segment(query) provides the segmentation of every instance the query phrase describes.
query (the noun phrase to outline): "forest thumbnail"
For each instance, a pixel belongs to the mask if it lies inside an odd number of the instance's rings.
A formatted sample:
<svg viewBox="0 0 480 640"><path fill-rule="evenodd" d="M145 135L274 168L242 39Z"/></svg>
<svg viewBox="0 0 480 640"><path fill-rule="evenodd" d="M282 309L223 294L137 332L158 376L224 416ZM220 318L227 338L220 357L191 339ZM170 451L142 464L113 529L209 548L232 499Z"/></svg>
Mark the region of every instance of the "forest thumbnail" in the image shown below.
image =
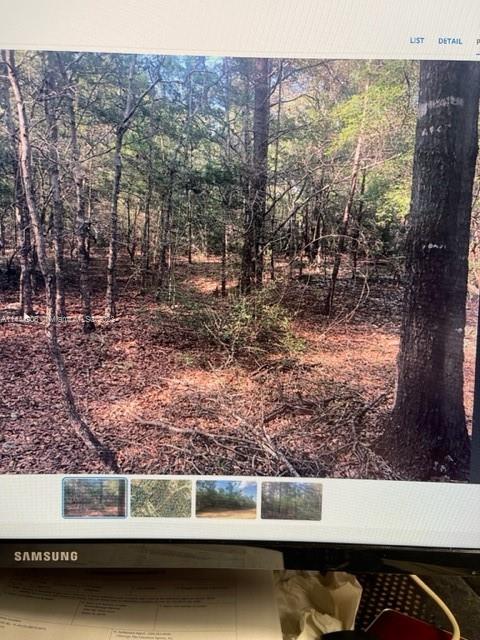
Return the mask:
<svg viewBox="0 0 480 640"><path fill-rule="evenodd" d="M277 482L262 482L262 496L261 515L262 519L301 520L321 520L322 506L322 487L320 483L302 482L298 481L294 482L288 482L281 481Z"/></svg>
<svg viewBox="0 0 480 640"><path fill-rule="evenodd" d="M67 518L126 517L126 479L92 478L64 478L63 483L63 517Z"/></svg>

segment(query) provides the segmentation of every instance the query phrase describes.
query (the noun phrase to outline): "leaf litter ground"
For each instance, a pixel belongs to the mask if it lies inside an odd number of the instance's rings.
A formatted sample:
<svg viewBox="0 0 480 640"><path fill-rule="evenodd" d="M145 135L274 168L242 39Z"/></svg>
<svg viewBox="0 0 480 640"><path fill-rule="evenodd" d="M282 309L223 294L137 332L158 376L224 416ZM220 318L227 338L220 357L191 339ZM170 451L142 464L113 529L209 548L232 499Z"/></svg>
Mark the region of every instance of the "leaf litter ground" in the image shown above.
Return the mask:
<svg viewBox="0 0 480 640"><path fill-rule="evenodd" d="M159 304L152 295L136 294L129 278L120 279L119 318L111 323L98 318L97 332L84 336L79 320L80 308L73 291L68 291L69 322L60 326L61 344L79 407L95 434L116 453L121 473L289 476L402 479L419 479L417 452L397 449L390 436L402 287L389 277L353 284L347 276L338 283L336 316L327 321L319 312L327 284L319 277L307 277L290 282L283 298L294 315L293 330L305 347L295 355L258 354L254 357L233 359L178 320L174 304L167 314L159 315ZM101 473L102 465L73 434L58 389L55 371L49 356L41 323L7 322L1 325L0 378L0 473ZM178 287L219 308L225 303L218 297L219 264L212 260L179 266ZM465 404L470 421L473 398L475 309L471 307L466 335ZM15 305L15 291L8 291L2 304L5 318ZM102 309L102 292L99 287L94 296L94 309Z"/></svg>

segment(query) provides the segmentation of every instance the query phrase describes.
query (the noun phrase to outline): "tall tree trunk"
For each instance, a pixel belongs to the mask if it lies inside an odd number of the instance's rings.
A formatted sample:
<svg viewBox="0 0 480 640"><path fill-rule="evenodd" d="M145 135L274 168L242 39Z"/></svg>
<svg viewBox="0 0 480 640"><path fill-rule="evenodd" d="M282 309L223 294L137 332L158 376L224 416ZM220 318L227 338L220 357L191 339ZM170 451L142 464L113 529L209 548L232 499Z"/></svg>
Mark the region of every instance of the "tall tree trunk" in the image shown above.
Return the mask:
<svg viewBox="0 0 480 640"><path fill-rule="evenodd" d="M188 247L187 254L188 264L193 264L193 229L192 212L191 191L187 189L187 213L188 221L187 225L188 227L187 231L188 239Z"/></svg>
<svg viewBox="0 0 480 640"><path fill-rule="evenodd" d="M10 140L12 173L14 180L14 209L17 232L16 237L20 266L19 293L19 309L21 317L25 319L34 313L32 297L31 274L31 248L30 227L24 194L19 162L19 143L13 118L8 85L5 85L5 105L6 123Z"/></svg>
<svg viewBox="0 0 480 640"><path fill-rule="evenodd" d="M227 292L228 250L228 224L232 200L232 185L229 183L223 197L222 218L222 235L221 258L221 296L226 298ZM229 169L231 162L231 124L230 120L231 116L231 79L230 58L224 58L223 66L223 70L225 77L225 103L224 124L226 129L225 142L225 160Z"/></svg>
<svg viewBox="0 0 480 640"><path fill-rule="evenodd" d="M170 278L171 270L171 231L173 211L173 193L175 177L175 170L171 167L169 178L169 184L165 203L162 207L162 220L160 234L160 240L159 263L157 282L157 289L160 290L164 288L166 283Z"/></svg>
<svg viewBox="0 0 480 640"><path fill-rule="evenodd" d="M82 305L83 325L83 331L88 334L95 331L95 325L93 320L91 302L91 291L89 267L89 251L88 247L89 237L89 224L86 211L87 206L86 195L85 173L81 161L77 129L74 88L68 78L61 54L57 53L56 58L63 81L65 105L69 123L72 160L72 170L75 186L76 205L75 214L75 240L79 270L79 286Z"/></svg>
<svg viewBox="0 0 480 640"><path fill-rule="evenodd" d="M150 146L149 161L149 173L147 179L147 190L145 204L144 222L142 238L142 287L145 288L149 280L150 264L150 248L151 226L151 205L153 189L152 173L153 168L151 148Z"/></svg>
<svg viewBox="0 0 480 640"><path fill-rule="evenodd" d="M6 241L5 226L4 219L3 215L1 216L0 217L0 255L5 256L6 254Z"/></svg>
<svg viewBox="0 0 480 640"><path fill-rule="evenodd" d="M313 229L313 237L311 243L309 255L310 261L313 264L319 265L321 258L321 240L323 233L324 218L317 199L315 199L313 214L314 221L315 221Z"/></svg>
<svg viewBox="0 0 480 640"><path fill-rule="evenodd" d="M318 189L314 183L314 187L317 191L315 196L312 215L313 229L312 238L310 246L309 258L311 263L315 263L318 268L321 264L322 250L324 243L325 221L326 211L328 203L329 192L329 188L325 186L325 171L323 168L318 186Z"/></svg>
<svg viewBox="0 0 480 640"><path fill-rule="evenodd" d="M185 166L188 167L189 175L186 188L188 240L188 265L193 263L192 247L193 243L193 226L192 195L192 190L188 181L191 179L193 171L193 150L192 127L193 105L193 88L192 77L193 75L192 58L188 64L187 94L186 98L187 106L186 138L185 147Z"/></svg>
<svg viewBox="0 0 480 640"><path fill-rule="evenodd" d="M411 210L406 245L406 286L402 321L394 418L401 431L401 439L416 451L422 452L426 458L425 475L445 473L461 477L468 465L470 446L466 425L463 394L464 338L468 269L468 256L473 184L478 147L478 118L480 87L480 65L468 62L426 61L420 65L420 90L414 161Z"/></svg>
<svg viewBox="0 0 480 640"><path fill-rule="evenodd" d="M58 141L58 126L56 109L58 98L58 93L53 64L53 53L44 54L44 84L45 88L44 95L44 106L47 126L48 146L48 168L52 193L53 225L54 263L55 271L55 295L56 315L60 317L66 317L64 274L64 211L61 192L59 164Z"/></svg>
<svg viewBox="0 0 480 640"><path fill-rule="evenodd" d="M277 101L278 99L276 118L276 129L275 150L274 159L273 182L273 192L272 196L273 202L272 204L270 225L272 238L270 249L270 279L275 281L275 242L273 238L276 222L276 204L278 181L279 144L280 142L280 129L283 93L283 60L280 60L279 64L278 81L278 88Z"/></svg>
<svg viewBox="0 0 480 640"><path fill-rule="evenodd" d="M294 273L294 266L297 250L297 233L296 212L295 210L289 222L287 254L288 256L289 278L293 279Z"/></svg>
<svg viewBox="0 0 480 640"><path fill-rule="evenodd" d="M263 281L263 239L266 205L266 192L268 172L268 146L270 106L270 86L269 77L270 61L266 58L257 58L254 62L254 112L253 135L253 161L250 176L250 185L245 228L242 261L241 288L243 293L249 293L254 287L261 288Z"/></svg>
<svg viewBox="0 0 480 640"><path fill-rule="evenodd" d="M107 269L107 285L105 309L105 315L107 319L112 319L116 317L117 284L116 280L117 276L118 232L118 205L120 190L122 171L122 149L124 136L128 128L128 124L131 116L133 97L133 89L132 85L136 61L136 56L132 56L128 75L127 94L123 118L116 131L114 162L114 180L112 194L110 221L110 238Z"/></svg>
<svg viewBox="0 0 480 640"><path fill-rule="evenodd" d="M133 262L131 251L132 226L131 215L131 200L130 193L127 193L125 204L126 211L127 217L127 230L126 247L129 254L132 262Z"/></svg>
<svg viewBox="0 0 480 640"><path fill-rule="evenodd" d="M340 231L340 235L337 246L329 289L324 303L323 314L327 316L331 315L336 287L341 264L342 255L345 249L346 242L355 195L356 191L364 141L364 131L366 112L368 97L368 81L364 94L363 114L356 146L354 156L350 181L350 187L344 210Z"/></svg>
<svg viewBox="0 0 480 640"><path fill-rule="evenodd" d="M227 292L227 273L228 251L229 251L228 244L228 223L226 217L226 213L229 207L229 202L225 201L223 209L222 230L221 264L221 296L226 298Z"/></svg>
<svg viewBox="0 0 480 640"><path fill-rule="evenodd" d="M20 311L21 316L25 318L34 314L33 302L32 279L32 268L31 253L32 249L30 224L23 189L21 178L18 165L16 168L17 174L15 181L16 202L15 203L15 215L18 228L18 242L20 266L19 301Z"/></svg>
<svg viewBox="0 0 480 640"><path fill-rule="evenodd" d="M251 182L253 156L252 147L252 104L251 92L252 86L252 66L253 62L249 57L242 60L242 70L244 90L243 101L243 136L244 152L242 176L242 183L244 218L244 222L242 256L242 260L239 285L241 291L246 292L251 286L252 276L251 272L252 268L252 248L251 244L253 236L250 230L252 222L251 217L252 213L250 204Z"/></svg>
<svg viewBox="0 0 480 640"><path fill-rule="evenodd" d="M305 212L303 218L303 226L302 241L299 264L299 272L298 274L300 278L303 276L303 271L305 256L309 250L310 244L310 212L308 204L305 207Z"/></svg>
<svg viewBox="0 0 480 640"><path fill-rule="evenodd" d="M129 193L126 200L127 222L127 235L126 248L132 265L134 265L136 260L137 246L137 223L140 213L141 201L139 201L134 209L133 218L131 212L132 206L130 193Z"/></svg>
<svg viewBox="0 0 480 640"><path fill-rule="evenodd" d="M32 173L32 159L29 129L24 100L17 75L14 52L2 51L2 59L6 64L9 81L16 103L19 126L19 162L26 202L34 237L38 262L44 281L45 289L46 315L45 330L50 353L56 369L63 398L74 430L88 448L94 450L108 469L114 472L119 471L113 453L104 447L92 432L79 413L71 387L62 353L59 346L57 330L57 324L55 320L55 296L54 275L50 268L43 228L34 193Z"/></svg>
<svg viewBox="0 0 480 640"><path fill-rule="evenodd" d="M312 215L313 221L313 228L312 239L310 245L309 260L319 268L321 264L322 252L322 248L324 243L325 221L325 212L327 195L321 191L320 195L315 196ZM322 177L321 188L323 188L323 175Z"/></svg>
<svg viewBox="0 0 480 640"><path fill-rule="evenodd" d="M162 220L162 206L160 206L156 212L155 229L153 237L152 267L157 273L158 278L159 262L159 255L161 242Z"/></svg>
<svg viewBox="0 0 480 640"><path fill-rule="evenodd" d="M116 135L114 159L114 182L112 194L110 221L110 236L107 266L107 285L105 307L105 315L107 319L112 319L116 317L117 285L117 266L118 244L118 204L120 189L122 169L122 161L121 154L124 132L119 128Z"/></svg>
<svg viewBox="0 0 480 640"><path fill-rule="evenodd" d="M88 172L88 177L85 182L86 202L86 239L84 244L87 263L87 268L91 258L91 243L92 239L96 240L93 235L94 221L94 207L95 195L92 186L92 179L91 181L92 172L91 161ZM87 279L87 283L89 284L89 279Z"/></svg>
<svg viewBox="0 0 480 640"><path fill-rule="evenodd" d="M360 235L364 212L366 179L366 171L364 167L362 171L362 178L360 190L360 197L358 205L358 212L356 217L356 221L354 233L352 235L353 242L352 251L352 278L355 282L357 275L358 249Z"/></svg>

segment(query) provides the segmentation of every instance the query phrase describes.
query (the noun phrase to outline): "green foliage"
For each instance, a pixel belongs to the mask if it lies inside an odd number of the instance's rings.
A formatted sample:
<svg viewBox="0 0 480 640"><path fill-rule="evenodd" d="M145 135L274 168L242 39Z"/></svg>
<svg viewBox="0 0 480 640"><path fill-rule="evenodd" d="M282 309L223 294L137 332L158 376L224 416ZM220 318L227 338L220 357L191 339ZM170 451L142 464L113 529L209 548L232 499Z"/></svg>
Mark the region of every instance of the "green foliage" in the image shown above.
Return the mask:
<svg viewBox="0 0 480 640"><path fill-rule="evenodd" d="M292 326L293 317L285 307L274 289L265 288L248 296L244 296L237 293L230 295L226 300L209 304L184 294L177 297L176 304L173 312L183 325L196 332L200 337L223 350L231 357L277 353L293 354L302 351L304 347L303 341L295 336Z"/></svg>
<svg viewBox="0 0 480 640"><path fill-rule="evenodd" d="M67 79L57 72L58 96L54 96L59 130L60 179L64 209L64 238L73 258L76 208L72 178L69 120L64 91L73 90L93 254L104 254L109 243L115 134L122 119L130 83L136 109L123 138L121 187L118 208L118 241L119 263L129 250L128 283L141 283L143 293L154 286L161 244L166 245L174 265L190 254L194 261L226 252L228 279L239 279L254 147L254 91L251 63L243 59L196 56L136 55L133 76L129 81L133 58L128 54L61 53ZM261 231L265 265L272 250L278 273L286 274L285 264L295 264L312 249L314 232L322 230L322 251L327 263L334 253L351 182L353 152L362 134L360 171L366 173L366 189L361 208L360 179L354 196L349 233L355 235L359 258L401 252L402 231L409 208L418 80L418 62L395 60L272 60L266 210ZM267 291L244 298L237 295L210 301L175 297L179 319L231 356L298 351L303 345L292 333L292 317L282 309L282 299ZM30 129L39 206L49 221L51 214L48 169L44 154L46 135L43 99L45 63L41 52L18 53L20 79L28 111L35 125ZM0 97L0 216L4 227L8 256L15 250L14 195L15 190L8 131L1 117L7 95ZM170 293L176 286L178 268L174 266L168 284ZM52 228L46 230L50 252Z"/></svg>
<svg viewBox="0 0 480 640"><path fill-rule="evenodd" d="M375 85L353 96L333 109L332 116L340 121L341 125L333 149L340 148L356 140L360 134L361 130L366 131L372 135L381 128L385 128L391 124L392 111L396 109L404 94L403 86L396 84L387 85Z"/></svg>
<svg viewBox="0 0 480 640"><path fill-rule="evenodd" d="M290 335L290 319L281 305L266 301L261 293L248 297L234 297L225 311L217 311L213 308L209 309L204 328L213 339L233 354L237 354L248 351L258 352L265 351L283 351L287 346Z"/></svg>
<svg viewBox="0 0 480 640"><path fill-rule="evenodd" d="M412 160L411 156L402 156L402 158L390 161L370 172L367 179L365 193L363 197L365 206L364 235L372 253L378 253L385 255L402 252L405 223L410 210L411 184L409 176L405 175L405 166L411 166Z"/></svg>

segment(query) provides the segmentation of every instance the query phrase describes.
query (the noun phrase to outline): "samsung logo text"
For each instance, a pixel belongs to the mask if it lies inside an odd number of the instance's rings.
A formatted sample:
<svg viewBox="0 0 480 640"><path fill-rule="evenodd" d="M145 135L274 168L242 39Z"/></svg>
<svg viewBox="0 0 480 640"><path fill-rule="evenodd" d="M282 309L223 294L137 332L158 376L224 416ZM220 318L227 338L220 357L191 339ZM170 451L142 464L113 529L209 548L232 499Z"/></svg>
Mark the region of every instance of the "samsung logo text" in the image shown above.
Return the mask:
<svg viewBox="0 0 480 640"><path fill-rule="evenodd" d="M14 562L77 562L78 558L78 552L74 551L36 551L32 552L26 551L18 551L14 552Z"/></svg>

